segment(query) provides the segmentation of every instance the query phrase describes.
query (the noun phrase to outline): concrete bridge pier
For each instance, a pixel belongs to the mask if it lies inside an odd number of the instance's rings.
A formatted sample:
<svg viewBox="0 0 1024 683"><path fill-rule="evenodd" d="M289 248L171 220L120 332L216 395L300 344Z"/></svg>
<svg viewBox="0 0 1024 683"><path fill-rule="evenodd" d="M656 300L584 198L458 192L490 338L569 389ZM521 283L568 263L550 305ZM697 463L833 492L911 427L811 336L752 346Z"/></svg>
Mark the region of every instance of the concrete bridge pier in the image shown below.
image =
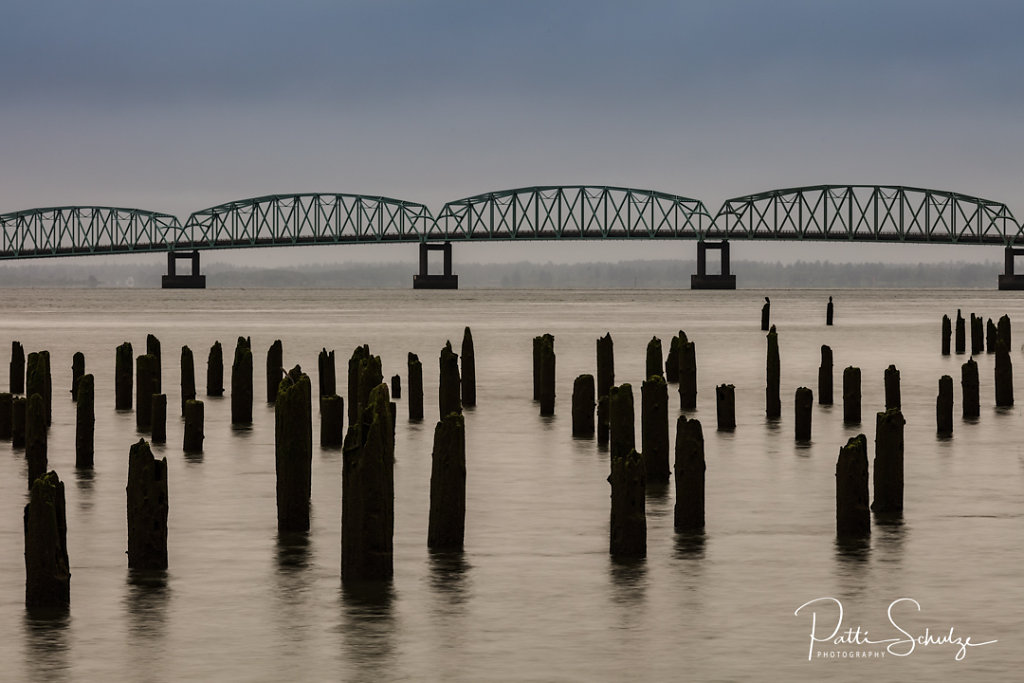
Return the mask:
<svg viewBox="0 0 1024 683"><path fill-rule="evenodd" d="M736 289L736 276L730 273L729 256L729 244L726 239L719 242L709 242L701 240L697 244L697 273L691 276L691 289ZM721 269L720 274L707 274L706 253L708 249L716 249L720 251L721 259Z"/></svg>
<svg viewBox="0 0 1024 683"><path fill-rule="evenodd" d="M1024 255L1024 248L1019 248L1012 246L1005 247L1005 261L1004 274L1001 274L998 279L998 290L1024 290L1024 275L1015 275L1015 257L1018 255Z"/></svg>
<svg viewBox="0 0 1024 683"><path fill-rule="evenodd" d="M200 258L198 249L191 252L176 252L172 250L168 252L168 273L162 277L162 288L196 288L200 289L205 288L205 275L200 274ZM176 263L178 259L191 260L192 270L191 275L180 275L176 273Z"/></svg>
<svg viewBox="0 0 1024 683"><path fill-rule="evenodd" d="M458 276L452 273L452 246L451 242L437 243L420 242L419 248L420 254L420 272L414 276L413 289L458 289ZM429 251L443 251L443 274L429 274L429 255Z"/></svg>

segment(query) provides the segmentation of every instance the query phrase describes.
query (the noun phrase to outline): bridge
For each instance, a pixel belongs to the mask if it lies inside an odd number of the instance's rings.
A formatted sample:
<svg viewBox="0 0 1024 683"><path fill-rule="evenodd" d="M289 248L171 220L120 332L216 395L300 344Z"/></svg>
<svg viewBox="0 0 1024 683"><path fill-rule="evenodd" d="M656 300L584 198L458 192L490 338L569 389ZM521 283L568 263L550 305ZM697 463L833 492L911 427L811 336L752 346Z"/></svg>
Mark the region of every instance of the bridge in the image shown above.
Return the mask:
<svg viewBox="0 0 1024 683"><path fill-rule="evenodd" d="M416 288L457 288L458 277L452 273L452 245L458 242L572 240L693 240L697 242L698 272L691 277L692 288L736 288L729 264L729 243L736 240L831 241L1002 246L1005 251L1005 272L999 278L1000 289L1024 289L1024 276L1014 275L1014 256L1024 254L1024 230L1004 203L958 193L901 186L859 185L822 185L773 190L726 200L712 217L701 200L655 191L621 187L571 185L530 187L490 192L449 202L435 215L424 204L387 197L354 194L316 193L269 195L234 201L194 212L182 223L174 215L136 209L99 206L48 207L1 214L0 260L99 254L166 252L169 261L164 287L204 287L206 278L199 273L199 253L205 250L312 245L376 243L419 243L421 272L413 277ZM429 251L443 251L443 274L428 273ZM707 250L721 253L721 273L707 273ZM192 273L178 275L176 265L181 258L192 261Z"/></svg>

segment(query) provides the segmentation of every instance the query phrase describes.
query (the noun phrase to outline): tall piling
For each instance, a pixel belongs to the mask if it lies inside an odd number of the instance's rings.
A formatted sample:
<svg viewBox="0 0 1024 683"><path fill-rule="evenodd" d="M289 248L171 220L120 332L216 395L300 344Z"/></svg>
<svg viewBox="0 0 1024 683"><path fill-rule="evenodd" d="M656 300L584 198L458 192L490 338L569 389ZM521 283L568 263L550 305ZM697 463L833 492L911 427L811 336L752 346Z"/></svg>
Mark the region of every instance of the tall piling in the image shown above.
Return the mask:
<svg viewBox="0 0 1024 683"><path fill-rule="evenodd" d="M941 340L941 351L942 355L950 355L950 351L952 332L952 327L950 317L944 314L942 319Z"/></svg>
<svg viewBox="0 0 1024 683"><path fill-rule="evenodd" d="M607 397L611 388L614 384L614 356L613 341L609 332L606 336L596 339L597 369L596 383L597 409L597 435L599 444L607 444L609 436L609 422Z"/></svg>
<svg viewBox="0 0 1024 683"><path fill-rule="evenodd" d="M664 370L661 340L655 336L648 342L646 350L646 377L649 378L654 376L658 376L664 378Z"/></svg>
<svg viewBox="0 0 1024 683"><path fill-rule="evenodd" d="M66 507L64 487L56 472L50 471L32 483L29 500L24 509L24 526L26 587L25 602L27 610L63 610L68 608L70 603L70 568L67 550L67 538Z"/></svg>
<svg viewBox="0 0 1024 683"><path fill-rule="evenodd" d="M673 336L670 341L669 350L665 362L665 378L668 383L674 383L678 382L679 376L679 364L680 340L679 336Z"/></svg>
<svg viewBox="0 0 1024 683"><path fill-rule="evenodd" d="M821 345L821 361L818 373L818 401L819 405L833 405L833 354L831 348L826 345Z"/></svg>
<svg viewBox="0 0 1024 683"><path fill-rule="evenodd" d="M215 341L211 347L208 355L206 395L216 397L223 396L224 392L223 371L223 349L220 341Z"/></svg>
<svg viewBox="0 0 1024 683"><path fill-rule="evenodd" d="M681 410L697 410L697 367L695 353L695 343L686 339L682 339L680 344L679 365L679 390Z"/></svg>
<svg viewBox="0 0 1024 683"><path fill-rule="evenodd" d="M642 453L647 481L668 481L670 477L668 387L664 379L658 375L651 375L649 379L643 382L641 388L641 437Z"/></svg>
<svg viewBox="0 0 1024 683"><path fill-rule="evenodd" d="M533 354L532 356L533 378L533 400L539 401L541 389L540 386L540 369L543 339L542 335L533 338L532 345Z"/></svg>
<svg viewBox="0 0 1024 683"><path fill-rule="evenodd" d="M274 341L268 350L266 360L266 376L267 404L273 404L276 402L278 387L285 373L283 366L283 346L280 339Z"/></svg>
<svg viewBox="0 0 1024 683"><path fill-rule="evenodd" d="M826 309L826 326L833 326L834 310L833 297L829 295L829 297Z"/></svg>
<svg viewBox="0 0 1024 683"><path fill-rule="evenodd" d="M735 387L731 384L716 385L716 407L717 427L718 431L732 431L736 429L735 414Z"/></svg>
<svg viewBox="0 0 1024 683"><path fill-rule="evenodd" d="M25 431L25 453L28 469L28 478L27 487L31 489L34 481L45 474L47 470L47 431L45 421L45 406L41 395L34 393L29 396L26 414Z"/></svg>
<svg viewBox="0 0 1024 683"><path fill-rule="evenodd" d="M77 401L78 387L80 379L85 373L85 358L84 354L80 352L76 352L73 356L72 367L72 383L70 391L72 398L72 402Z"/></svg>
<svg viewBox="0 0 1024 683"><path fill-rule="evenodd" d="M342 558L341 573L343 582L390 579L393 575L394 480L393 471L395 456L389 392L386 385L382 384L372 390L359 418L348 429L343 450L342 541Z"/></svg>
<svg viewBox="0 0 1024 683"><path fill-rule="evenodd" d="M440 352L439 361L439 386L438 401L440 416L442 418L452 413L462 414L462 407L460 393L461 383L459 373L458 357L453 351L449 341Z"/></svg>
<svg viewBox="0 0 1024 683"><path fill-rule="evenodd" d="M350 425L355 424L360 418L361 411L360 400L360 364L370 358L369 345L360 345L355 348L348 361L347 376L347 386L348 420Z"/></svg>
<svg viewBox="0 0 1024 683"><path fill-rule="evenodd" d="M611 387L609 391L610 445L612 455L626 456L630 450L635 450L634 406L632 388L629 383Z"/></svg>
<svg viewBox="0 0 1024 683"><path fill-rule="evenodd" d="M183 346L181 350L180 363L180 407L181 415L184 415L185 405L187 401L196 399L196 390L193 353L188 346Z"/></svg>
<svg viewBox="0 0 1024 683"><path fill-rule="evenodd" d="M11 439L13 448L25 448L26 442L27 398L17 396L12 399L11 422Z"/></svg>
<svg viewBox="0 0 1024 683"><path fill-rule="evenodd" d="M232 424L245 425L252 423L253 388L253 363L250 340L245 337L238 337L234 354L231 377L231 418Z"/></svg>
<svg viewBox="0 0 1024 683"><path fill-rule="evenodd" d="M398 374L396 374L391 377L390 385L391 393L391 397L395 399L401 399L401 376Z"/></svg>
<svg viewBox="0 0 1024 683"><path fill-rule="evenodd" d="M408 409L410 421L422 420L424 415L423 410L423 395L422 366L417 354L409 352L407 360L407 376L409 387Z"/></svg>
<svg viewBox="0 0 1024 683"><path fill-rule="evenodd" d="M319 405L321 422L320 429L320 446L326 448L338 448L343 445L344 433L344 420L345 414L343 398L335 394L331 396L321 396Z"/></svg>
<svg viewBox="0 0 1024 683"><path fill-rule="evenodd" d="M696 419L687 419L685 415L680 415L677 420L675 448L675 489L674 528L678 531L699 531L705 527L705 476L706 468L703 437L701 423Z"/></svg>
<svg viewBox="0 0 1024 683"><path fill-rule="evenodd" d="M984 331L983 318L970 313L971 335L971 355L978 355L985 352L984 343Z"/></svg>
<svg viewBox="0 0 1024 683"><path fill-rule="evenodd" d="M474 344L470 328L466 325L461 347L461 389L462 393L461 400L463 406L476 406L476 388L475 355ZM398 394L394 394L393 398L399 398Z"/></svg>
<svg viewBox="0 0 1024 683"><path fill-rule="evenodd" d="M0 440L10 440L12 436L13 403L14 397L11 393L5 392L0 394Z"/></svg>
<svg viewBox="0 0 1024 683"><path fill-rule="evenodd" d="M153 394L151 398L151 442L154 444L161 444L166 443L166 426L167 404L167 396L164 394Z"/></svg>
<svg viewBox="0 0 1024 683"><path fill-rule="evenodd" d="M540 415L545 416L555 415L555 380L556 358L554 348L554 336L545 333L542 338L540 349L540 398Z"/></svg>
<svg viewBox="0 0 1024 683"><path fill-rule="evenodd" d="M328 352L324 346L318 356L318 376L319 396L331 396L337 394L336 383L336 375L335 354L334 350Z"/></svg>
<svg viewBox="0 0 1024 683"><path fill-rule="evenodd" d="M997 338L1002 337L1006 344L1008 350L1012 349L1011 332L1011 322L1009 316L1005 314L999 318L997 325Z"/></svg>
<svg viewBox="0 0 1024 683"><path fill-rule="evenodd" d="M766 417L770 419L776 419L781 417L780 374L780 360L778 338L774 324L767 335L766 388Z"/></svg>
<svg viewBox="0 0 1024 683"><path fill-rule="evenodd" d="M951 376L947 375L943 375L939 381L938 394L936 404L937 435L946 437L953 435L953 381Z"/></svg>
<svg viewBox="0 0 1024 683"><path fill-rule="evenodd" d="M167 523L169 508L167 468L166 457L158 460L153 455L150 446L143 438L130 447L127 488L128 568L140 570L162 570L168 568L167 533Z"/></svg>
<svg viewBox="0 0 1024 683"><path fill-rule="evenodd" d="M151 334L147 334L147 354L154 356L155 360L154 371L154 393L162 393L162 365L161 346L158 338Z"/></svg>
<svg viewBox="0 0 1024 683"><path fill-rule="evenodd" d="M574 381L572 399L572 436L592 436L595 431L595 380L592 374L581 374Z"/></svg>
<svg viewBox="0 0 1024 683"><path fill-rule="evenodd" d="M904 467L904 430L905 418L899 409L894 408L876 414L876 425L874 472L874 501L871 506L871 510L877 513L901 513L903 509Z"/></svg>
<svg viewBox="0 0 1024 683"><path fill-rule="evenodd" d="M966 419L974 419L980 417L980 398L979 375L977 363L971 358L961 366L962 408L962 417Z"/></svg>
<svg viewBox="0 0 1024 683"><path fill-rule="evenodd" d="M152 426L152 396L157 393L155 373L156 357L150 354L145 354L136 357L136 418L137 430L143 432L150 431Z"/></svg>
<svg viewBox="0 0 1024 683"><path fill-rule="evenodd" d="M27 360L26 394L29 398L33 394L39 394L43 400L45 424L48 428L51 423L52 399L52 390L50 368L50 356L48 351L44 351L29 353Z"/></svg>
<svg viewBox="0 0 1024 683"><path fill-rule="evenodd" d="M761 310L761 331L769 331L770 327L769 325L770 321L770 299L766 295L765 302Z"/></svg>
<svg viewBox="0 0 1024 683"><path fill-rule="evenodd" d="M986 320L985 349L986 353L991 354L995 353L996 342L998 335L998 329L994 321L990 318Z"/></svg>
<svg viewBox="0 0 1024 683"><path fill-rule="evenodd" d="M15 395L24 393L25 389L25 367L26 359L23 345L17 341L12 341L12 348L11 359L9 367L10 387L10 393Z"/></svg>
<svg viewBox="0 0 1024 683"><path fill-rule="evenodd" d="M798 442L810 442L812 433L812 420L813 392L810 388L804 387L798 387L795 393L795 440Z"/></svg>
<svg viewBox="0 0 1024 683"><path fill-rule="evenodd" d="M884 383L885 405L886 411L894 408L901 409L900 371L892 364L884 370Z"/></svg>
<svg viewBox="0 0 1024 683"><path fill-rule="evenodd" d="M92 374L85 374L79 379L76 412L76 468L83 469L92 469L94 464L94 439L95 421L94 398L94 378Z"/></svg>
<svg viewBox="0 0 1024 683"><path fill-rule="evenodd" d="M850 366L844 369L843 380L844 424L849 425L859 425L861 422L861 373L860 368Z"/></svg>
<svg viewBox="0 0 1024 683"><path fill-rule="evenodd" d="M204 403L200 400L188 400L185 405L184 418L183 453L199 453L203 452L204 430Z"/></svg>
<svg viewBox="0 0 1024 683"><path fill-rule="evenodd" d="M836 467L836 530L838 538L864 538L870 536L871 524L869 502L867 441L863 433L849 439L848 443L840 449Z"/></svg>
<svg viewBox="0 0 1024 683"><path fill-rule="evenodd" d="M611 471L608 480L611 486L610 551L612 557L637 558L646 556L646 525L645 502L646 476L643 456L635 451L633 398L631 386L627 384L611 387L609 394L609 408L611 451L610 455Z"/></svg>
<svg viewBox="0 0 1024 683"><path fill-rule="evenodd" d="M368 405L369 395L373 388L383 383L382 361L380 356L368 355L364 358L360 359L358 366L357 399L360 407L359 412L362 413L362 406ZM367 352L369 348L367 345Z"/></svg>
<svg viewBox="0 0 1024 683"><path fill-rule="evenodd" d="M308 375L300 374L296 380L291 377L282 380L275 400L275 453L278 532L297 532L308 531L310 524L309 509L311 492L312 435L311 384Z"/></svg>
<svg viewBox="0 0 1024 683"><path fill-rule="evenodd" d="M966 351L966 324L965 320L962 316L960 308L959 310L958 308L955 326L955 353L962 356Z"/></svg>
<svg viewBox="0 0 1024 683"><path fill-rule="evenodd" d="M465 430L463 415L459 414L448 414L437 423L434 434L430 488L430 498L427 545L431 550L462 551L464 544L466 481Z"/></svg>
<svg viewBox="0 0 1024 683"><path fill-rule="evenodd" d="M1013 392L1012 364L1007 345L1001 336L997 339L994 370L995 378L995 394L996 406L1003 407L1012 406L1014 401Z"/></svg>

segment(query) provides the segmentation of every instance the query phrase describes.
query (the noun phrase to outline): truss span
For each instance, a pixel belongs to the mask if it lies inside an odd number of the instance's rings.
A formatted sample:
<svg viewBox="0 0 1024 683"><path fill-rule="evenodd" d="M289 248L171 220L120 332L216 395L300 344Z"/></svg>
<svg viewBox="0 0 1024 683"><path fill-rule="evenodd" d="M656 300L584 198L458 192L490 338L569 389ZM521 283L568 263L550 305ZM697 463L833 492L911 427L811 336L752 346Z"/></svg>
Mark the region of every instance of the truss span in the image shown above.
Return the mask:
<svg viewBox="0 0 1024 683"><path fill-rule="evenodd" d="M727 239L774 240L810 240L1009 245L1020 239L1022 232L1009 209L1002 203L952 192L897 186L859 185L819 185L775 190L726 200L716 215L707 237Z"/></svg>
<svg viewBox="0 0 1024 683"><path fill-rule="evenodd" d="M0 259L12 259L94 254L110 254L165 251L178 237L181 229L178 219L173 215L137 209L94 206L65 206L34 209L1 214Z"/></svg>

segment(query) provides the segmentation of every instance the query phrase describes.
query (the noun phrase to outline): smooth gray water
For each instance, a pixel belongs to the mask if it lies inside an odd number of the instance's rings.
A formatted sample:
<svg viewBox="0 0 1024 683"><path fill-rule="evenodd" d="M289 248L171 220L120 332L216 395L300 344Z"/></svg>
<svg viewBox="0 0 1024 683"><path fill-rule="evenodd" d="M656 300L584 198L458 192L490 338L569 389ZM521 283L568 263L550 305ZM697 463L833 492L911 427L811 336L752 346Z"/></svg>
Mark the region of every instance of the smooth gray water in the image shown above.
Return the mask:
<svg viewBox="0 0 1024 683"><path fill-rule="evenodd" d="M940 356L939 320L957 309L1024 322L1024 301L1010 293L931 291L775 291L770 294L781 344L783 419L773 424L764 420L764 335L759 328L761 292L624 291L125 291L13 290L0 303L0 344L20 339L28 350L51 350L55 412L49 436L49 464L66 481L72 607L65 621L37 621L25 615L22 518L26 469L22 450L0 460L0 677L12 680L529 680L630 680L1009 679L1024 666L1024 533L1024 424L1020 409L994 409L993 356L981 356L982 416L975 424L960 420L959 356ZM394 582L375 594L345 592L340 583L340 451L314 448L312 529L305 545L277 542L272 407L264 404L264 354L275 338L283 339L286 365L301 364L316 384L316 354L323 345L337 350L340 390L351 349L364 342L383 358L385 378L404 370L408 350L423 360L427 420L409 424L404 400L398 400ZM609 455L592 440L571 438L569 404L574 376L595 370L595 339L609 330L615 340L616 381L634 384L637 409L647 341L655 334L667 342L681 328L697 346L700 418L707 455L707 528L704 538L681 538L672 529L672 488L648 494L648 556L644 562L617 565L608 558ZM114 346L128 339L140 354L149 331L161 338L170 443L153 449L168 459L170 491L169 570L165 576L134 577L126 567L125 486L129 445L138 439L133 414L113 411ZM906 428L906 509L903 525L875 525L867 548L837 547L834 531L834 469L839 447L860 430L842 426L841 368L855 364L863 369L864 432L872 444L875 412L883 405L882 374L889 362L900 367ZM431 556L426 549L431 440L436 413L437 355L448 338L456 348L468 323L476 342L478 407L467 412L467 536L464 556ZM184 343L195 352L197 382L203 394L207 350L219 338L228 361L239 334L253 337L255 402L252 429L232 429L229 399L206 399L206 439L203 457L184 457L180 448L178 357ZM953 645L918 647L910 656L844 660L840 654L884 647L818 645L838 658L808 660L811 615L799 605L827 595L842 600L846 627L866 627L874 639L901 636L885 619L891 601L916 598L922 611L901 603L897 622L914 635L943 632L997 643L969 649L961 662ZM96 470L87 474L74 470L74 408L69 396L71 355L78 349L96 378ZM793 440L793 391L802 384L816 389L819 346L827 342L835 352L836 407L814 407L814 443L800 447ZM531 338L546 331L556 336L558 398L555 418L541 418L531 396ZM955 436L950 441L935 438L935 398L942 373L956 379ZM738 428L732 435L715 432L714 384L736 384ZM823 326L826 295L836 296L836 326ZM1024 365L1024 326L1017 325L1013 363ZM836 612L819 607L820 635ZM673 436L679 396L671 384Z"/></svg>

